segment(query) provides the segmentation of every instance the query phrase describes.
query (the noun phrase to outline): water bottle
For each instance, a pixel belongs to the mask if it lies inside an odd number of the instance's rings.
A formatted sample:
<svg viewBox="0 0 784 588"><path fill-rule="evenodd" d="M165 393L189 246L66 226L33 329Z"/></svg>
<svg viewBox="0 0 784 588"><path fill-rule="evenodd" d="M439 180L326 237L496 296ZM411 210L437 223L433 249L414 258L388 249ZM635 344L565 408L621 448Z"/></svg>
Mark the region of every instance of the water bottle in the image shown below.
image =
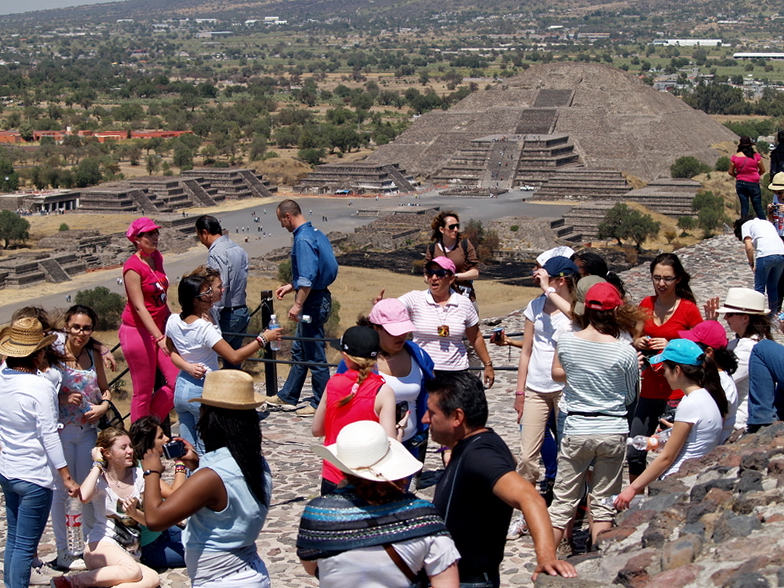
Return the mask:
<svg viewBox="0 0 784 588"><path fill-rule="evenodd" d="M82 503L78 498L72 497L68 497L65 504L66 528L66 552L69 557L81 557L84 550L84 540L82 530Z"/></svg>
<svg viewBox="0 0 784 588"><path fill-rule="evenodd" d="M268 325L268 329L271 330L275 329L280 328L276 315L272 314ZM279 351L281 348L281 344L279 340L274 341L270 341L269 345L272 351Z"/></svg>
<svg viewBox="0 0 784 588"><path fill-rule="evenodd" d="M618 498L618 494L603 498L600 502L601 505L611 508L615 508L614 502ZM636 506L643 498L643 496L636 496L630 501L629 508Z"/></svg>
<svg viewBox="0 0 784 588"><path fill-rule="evenodd" d="M627 439L627 444L638 450L645 451L659 451L664 447L673 429L669 428L662 431L657 435L649 437L640 435Z"/></svg>
<svg viewBox="0 0 784 588"><path fill-rule="evenodd" d="M309 315L305 315L307 314L300 313L298 316L298 321L304 323L308 323L308 324L312 323L312 317Z"/></svg>

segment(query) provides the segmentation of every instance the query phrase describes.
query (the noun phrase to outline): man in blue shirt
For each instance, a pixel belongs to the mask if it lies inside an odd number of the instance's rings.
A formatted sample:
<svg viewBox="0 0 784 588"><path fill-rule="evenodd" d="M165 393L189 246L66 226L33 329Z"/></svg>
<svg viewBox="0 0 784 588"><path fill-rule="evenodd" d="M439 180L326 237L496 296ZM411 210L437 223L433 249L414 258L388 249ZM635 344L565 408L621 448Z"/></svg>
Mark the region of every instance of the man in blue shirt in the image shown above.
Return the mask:
<svg viewBox="0 0 784 588"><path fill-rule="evenodd" d="M225 333L244 333L249 323L249 313L246 303L246 290L249 267L248 256L242 247L232 241L225 235L217 218L209 215L202 215L197 220L195 225L199 241L208 249L207 267L219 270L223 288L221 301L213 305L221 330ZM243 336L223 336L233 349L241 348L244 340ZM236 365L223 360L223 369L241 369L241 365Z"/></svg>
<svg viewBox="0 0 784 588"><path fill-rule="evenodd" d="M327 287L337 278L338 265L330 242L324 233L315 228L305 219L299 206L294 200L286 199L277 206L277 216L281 226L294 235L291 254L292 283L281 286L274 293L279 301L288 293L295 292L295 300L287 316L297 323L296 337L315 338L325 338L324 323L328 320L331 310L331 295ZM275 405L297 405L306 378L308 366L292 365L287 380L277 396L267 397L267 403ZM292 344L291 355L292 361L305 361L326 364L325 341L302 341L298 339ZM296 411L299 416L312 416L319 403L330 374L327 366L311 366L310 370L314 397L309 405Z"/></svg>

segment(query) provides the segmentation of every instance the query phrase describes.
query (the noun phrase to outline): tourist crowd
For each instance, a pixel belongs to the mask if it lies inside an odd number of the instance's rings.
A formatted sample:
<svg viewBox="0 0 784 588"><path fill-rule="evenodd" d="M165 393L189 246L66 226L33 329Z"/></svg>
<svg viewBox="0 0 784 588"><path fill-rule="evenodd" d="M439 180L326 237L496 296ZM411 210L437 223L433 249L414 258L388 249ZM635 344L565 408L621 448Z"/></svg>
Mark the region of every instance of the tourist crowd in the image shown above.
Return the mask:
<svg viewBox="0 0 784 588"><path fill-rule="evenodd" d="M460 217L450 210L436 216L424 266L425 288L388 299L382 293L335 345L342 359L332 375L326 362L325 332L338 265L327 237L307 220L295 200L283 200L275 211L282 227L292 234L292 281L276 290L277 299L294 294L287 316L297 324L289 377L278 395L261 396L241 362L280 341L283 331L274 325L255 336L246 334L248 257L211 215L196 219L197 238L208 250L207 264L182 277L176 287L180 312L173 315L166 297L170 287L158 243L160 226L146 216L133 221L126 234L136 249L122 269L127 301L118 335L133 387L129 423L116 414L105 373L116 368L112 352L93 336L100 320L91 308L77 304L67 310L58 326L39 306L20 309L0 335L0 481L7 509L4 581L8 588L46 583L59 588L98 586L158 587L158 568L185 567L194 587L269 587L271 578L255 547L273 497L271 466L263 456L259 406L296 407L309 369L314 397L296 414L312 417L311 433L325 440L312 449L323 461L320 495L303 509L296 554L324 588L353 582L363 586L498 587L505 542L530 532L538 558L535 573L575 577L574 566L559 558L573 541L573 524L581 506L590 513L590 543L653 481L676 473L687 459L703 456L739 430L753 431L784 417L784 346L772 341L772 326L778 327L784 248L771 221L743 217L736 227L755 273L755 289L733 288L697 307L688 275L676 254L662 253L650 263L651 295L631 305L623 284L597 253L560 247L540 254L532 277L543 292L526 306L522 341L494 332L492 344L520 348L517 385L508 402L521 425L519 462L490 424L485 389L494 385L494 367L479 325L479 265L474 248L460 233ZM427 450L440 452L445 466L431 503L414 495ZM58 554L48 565L38 559L37 546L50 515ZM784 193L784 172L769 185L778 195ZM176 412L180 435L171 439L171 412ZM734 170L756 159L742 151ZM737 338L728 343L721 316ZM175 466L165 482L163 459Z"/></svg>

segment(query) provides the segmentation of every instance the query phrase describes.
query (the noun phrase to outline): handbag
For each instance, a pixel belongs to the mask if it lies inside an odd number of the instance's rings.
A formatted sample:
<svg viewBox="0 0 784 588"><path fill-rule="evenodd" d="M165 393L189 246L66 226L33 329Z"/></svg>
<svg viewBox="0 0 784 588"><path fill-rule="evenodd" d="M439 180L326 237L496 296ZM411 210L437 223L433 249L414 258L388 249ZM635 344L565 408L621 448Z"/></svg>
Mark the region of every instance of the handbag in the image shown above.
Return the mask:
<svg viewBox="0 0 784 588"><path fill-rule="evenodd" d="M127 525L118 518L111 516L110 518L114 525L114 534L110 537L130 553L133 553L139 550L141 538L141 530L133 526Z"/></svg>
<svg viewBox="0 0 784 588"><path fill-rule="evenodd" d="M124 429L124 419L117 407L110 401L108 401L109 408L105 414L98 420L97 426L100 431L110 427Z"/></svg>

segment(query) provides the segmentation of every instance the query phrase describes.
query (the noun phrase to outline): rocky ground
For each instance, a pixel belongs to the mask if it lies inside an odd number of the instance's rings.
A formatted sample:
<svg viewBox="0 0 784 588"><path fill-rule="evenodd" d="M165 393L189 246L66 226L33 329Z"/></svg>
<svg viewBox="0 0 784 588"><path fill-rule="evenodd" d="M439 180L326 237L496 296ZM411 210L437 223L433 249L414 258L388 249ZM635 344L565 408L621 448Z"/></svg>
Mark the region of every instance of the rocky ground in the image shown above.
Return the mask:
<svg viewBox="0 0 784 588"><path fill-rule="evenodd" d="M784 496L779 487L784 471L784 425L778 425L719 448L698 462L687 464L679 475L652 486L652 497L636 509L619 517L618 526L601 538L600 552L574 557L580 577L574 580L540 577L536 586L578 587L591 588L619 585L636 588L680 587L699 588L716 586L732 588L784 586L784 506ZM268 566L274 586L315 587L318 582L305 574L296 557L295 542L299 517L306 502L318 493L320 464L308 447L317 440L310 436L310 422L287 410L271 412L263 421L264 451L274 474L273 502L266 524L257 543L260 554ZM728 286L750 286L754 283L739 242L728 234L678 252L693 277L693 286L699 303L714 295L724 296ZM491 354L498 369L495 384L488 392L491 425L514 450L518 445L519 430L512 407L517 357L509 349L491 346ZM502 585L529 585L535 559L530 537L507 542L502 571ZM647 264L621 274L636 301L651 292ZM429 497L441 471L440 459L428 454L420 495ZM510 333L521 331L523 320L520 311L483 321L486 333L492 325L500 324ZM183 569L161 572L161 586L178 588L190 585ZM39 546L42 559L52 559L54 548L52 531L49 525ZM0 511L0 534L4 531L6 513Z"/></svg>

